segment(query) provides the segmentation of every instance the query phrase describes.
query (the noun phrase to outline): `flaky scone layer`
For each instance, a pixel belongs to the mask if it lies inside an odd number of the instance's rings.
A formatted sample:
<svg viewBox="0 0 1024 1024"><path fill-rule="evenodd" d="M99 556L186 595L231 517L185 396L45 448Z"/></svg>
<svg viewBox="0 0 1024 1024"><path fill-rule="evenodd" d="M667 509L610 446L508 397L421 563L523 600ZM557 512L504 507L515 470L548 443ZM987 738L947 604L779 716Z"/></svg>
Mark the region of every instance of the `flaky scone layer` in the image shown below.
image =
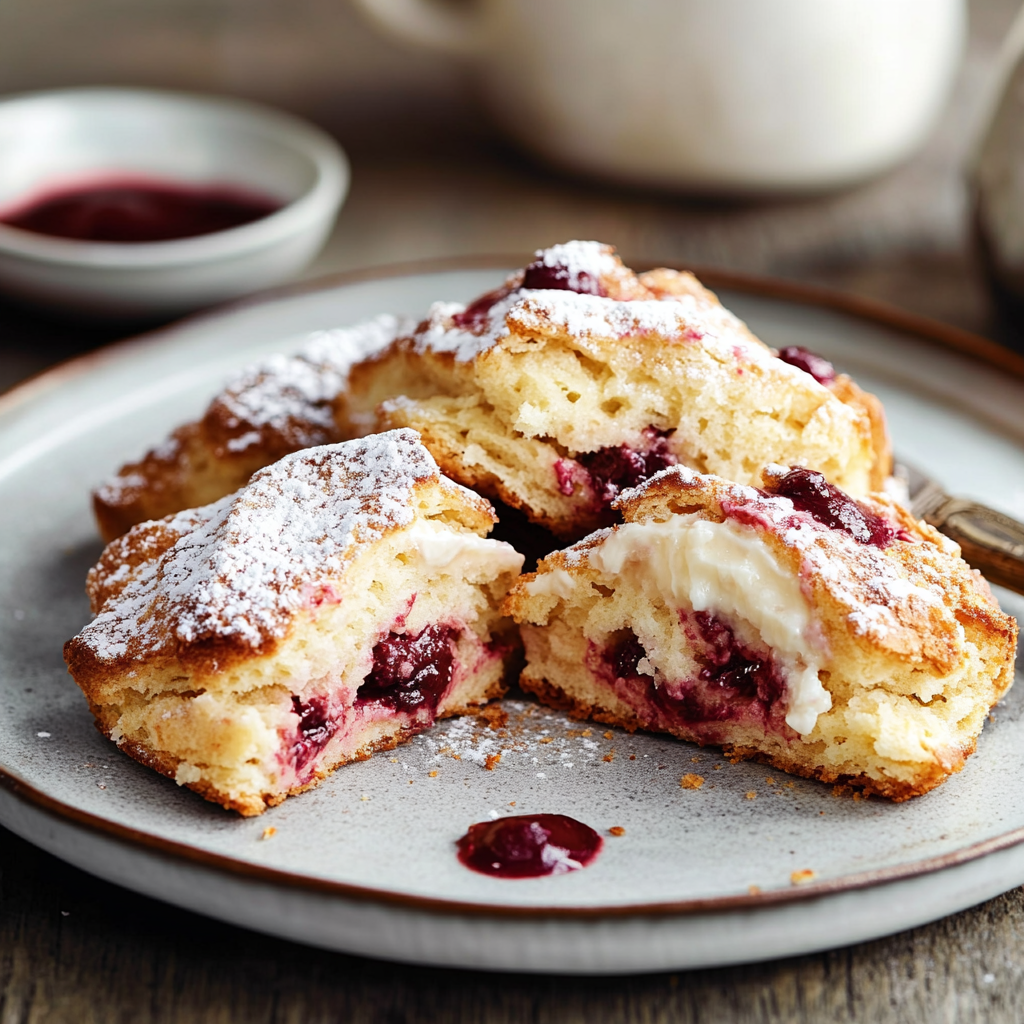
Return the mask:
<svg viewBox="0 0 1024 1024"><path fill-rule="evenodd" d="M415 427L448 476L519 509L564 539L576 538L609 520L608 505L620 488L636 484L656 469L676 462L741 483L757 483L763 466L776 462L809 466L856 495L881 486L891 464L881 405L842 374L820 383L813 375L777 357L690 274L661 269L637 276L616 258L611 247L592 242L574 242L539 252L535 263L511 276L503 287L469 305L437 303L416 330L352 369L349 388L337 397L339 428L350 429L377 409L379 427Z"/></svg>
<svg viewBox="0 0 1024 1024"><path fill-rule="evenodd" d="M515 655L517 639L499 607L523 560L509 545L484 539L495 518L486 501L445 479L411 430L301 452L257 473L247 487L213 505L138 526L108 546L87 583L96 618L64 647L68 667L90 702L100 728L129 754L226 807L251 815L311 785L339 765L391 746L430 725L435 718L468 710L503 692L506 663Z"/></svg>
<svg viewBox="0 0 1024 1024"><path fill-rule="evenodd" d="M766 477L767 493L676 467L626 495L619 505L626 522L550 556L515 585L504 607L520 624L528 661L520 683L548 703L627 728L650 728L767 761L780 769L830 782L848 783L898 801L925 792L964 766L990 709L1012 685L1017 624L1000 610L984 580L960 559L957 546L880 494L856 505L881 530L874 542L823 522L772 492L785 470Z"/></svg>

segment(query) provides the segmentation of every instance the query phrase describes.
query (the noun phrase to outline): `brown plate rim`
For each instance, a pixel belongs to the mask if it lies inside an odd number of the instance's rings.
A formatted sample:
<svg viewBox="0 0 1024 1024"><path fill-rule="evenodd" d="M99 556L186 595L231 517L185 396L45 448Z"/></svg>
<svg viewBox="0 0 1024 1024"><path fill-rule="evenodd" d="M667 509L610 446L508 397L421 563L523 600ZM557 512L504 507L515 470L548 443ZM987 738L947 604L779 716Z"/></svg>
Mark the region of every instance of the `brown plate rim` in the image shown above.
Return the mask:
<svg viewBox="0 0 1024 1024"><path fill-rule="evenodd" d="M424 897L329 880L259 865L131 828L79 809L53 798L0 764L0 787L47 815L156 854L258 882L433 914L521 919L583 919L686 915L760 909L911 879L967 863L1024 842L1024 826L949 853L904 864L776 890L703 899L596 907L531 905L522 907ZM0 415L45 391L121 357L125 351L152 344L187 325L212 321L251 306L366 281L454 270L501 269L524 264L523 254L428 259L338 273L266 291L59 363L27 379L0 397ZM831 309L906 333L955 351L1024 379L1024 358L986 338L882 302L815 285L710 267L689 266L707 286ZM657 265L636 259L632 265L643 268Z"/></svg>

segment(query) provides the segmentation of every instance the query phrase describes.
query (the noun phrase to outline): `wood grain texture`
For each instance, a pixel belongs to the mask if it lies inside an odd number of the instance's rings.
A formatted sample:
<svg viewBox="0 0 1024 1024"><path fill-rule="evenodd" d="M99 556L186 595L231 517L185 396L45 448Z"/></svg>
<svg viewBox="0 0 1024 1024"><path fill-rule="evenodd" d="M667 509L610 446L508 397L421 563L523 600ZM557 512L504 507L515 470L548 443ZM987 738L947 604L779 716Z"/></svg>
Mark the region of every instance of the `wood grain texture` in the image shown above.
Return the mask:
<svg viewBox="0 0 1024 1024"><path fill-rule="evenodd" d="M100 882L39 852L7 832L0 832L0 1020L5 1024L61 1022L147 1024L191 1024L198 1021L264 1024L423 1024L434 1021L499 1024L565 1024L731 1021L737 1024L808 1022L943 1022L1018 1021L1024 1018L1024 893L1020 890L930 926L845 950L752 966L645 976L590 979L491 974L407 967L318 951L205 920Z"/></svg>

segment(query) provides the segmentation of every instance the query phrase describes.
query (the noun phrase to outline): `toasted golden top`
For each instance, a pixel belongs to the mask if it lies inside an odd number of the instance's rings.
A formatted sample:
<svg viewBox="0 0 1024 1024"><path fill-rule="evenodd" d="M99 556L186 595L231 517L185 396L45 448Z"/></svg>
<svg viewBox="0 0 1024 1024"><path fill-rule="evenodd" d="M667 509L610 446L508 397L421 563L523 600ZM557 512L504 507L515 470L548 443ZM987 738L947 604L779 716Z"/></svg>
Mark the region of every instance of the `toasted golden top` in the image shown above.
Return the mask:
<svg viewBox="0 0 1024 1024"><path fill-rule="evenodd" d="M440 476L435 462L412 430L398 430L350 442L304 450L256 473L245 487L213 504L139 525L107 547L88 577L87 588L96 617L68 646L101 662L122 664L151 656L214 658L261 650L284 635L298 608L329 599L360 549L421 516L440 515L458 527L484 535L496 519L487 501Z"/></svg>

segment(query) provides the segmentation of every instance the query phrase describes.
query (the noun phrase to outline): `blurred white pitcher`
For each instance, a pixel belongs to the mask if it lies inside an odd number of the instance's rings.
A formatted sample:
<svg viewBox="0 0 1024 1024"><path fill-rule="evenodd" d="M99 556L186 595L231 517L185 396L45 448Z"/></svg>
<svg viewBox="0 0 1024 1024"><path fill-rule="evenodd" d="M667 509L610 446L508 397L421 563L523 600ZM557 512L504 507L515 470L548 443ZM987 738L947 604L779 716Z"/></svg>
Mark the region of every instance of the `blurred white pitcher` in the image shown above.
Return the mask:
<svg viewBox="0 0 1024 1024"><path fill-rule="evenodd" d="M965 30L965 0L482 0L454 6L450 0L354 0L378 24L407 42L469 58L477 67L490 107L503 125L526 147L565 167L632 182L712 192L773 192L825 188L850 183L900 161L922 141L942 108L958 64Z"/></svg>

